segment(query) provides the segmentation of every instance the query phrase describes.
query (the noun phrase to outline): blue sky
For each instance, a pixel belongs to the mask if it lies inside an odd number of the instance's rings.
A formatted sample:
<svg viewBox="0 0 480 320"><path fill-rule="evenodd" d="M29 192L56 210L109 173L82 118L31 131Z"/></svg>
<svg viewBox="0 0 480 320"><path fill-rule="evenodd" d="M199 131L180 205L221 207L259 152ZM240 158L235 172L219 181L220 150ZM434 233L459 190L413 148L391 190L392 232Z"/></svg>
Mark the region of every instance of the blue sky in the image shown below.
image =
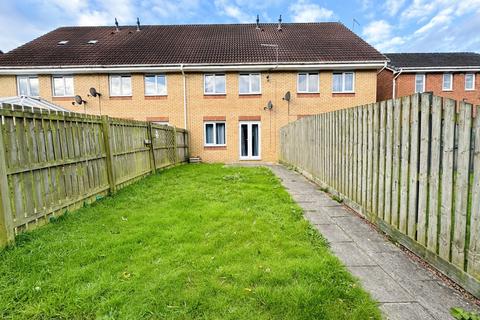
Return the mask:
<svg viewBox="0 0 480 320"><path fill-rule="evenodd" d="M384 1L366 0L325 0L321 1L301 0L179 0L173 1L159 0L0 0L0 50L6 52L59 26L72 25L113 25L114 17L118 18L120 24L134 24L137 16L145 24L227 23L253 23L258 13L262 22L276 22L281 13L285 22L340 21L352 29L354 19L359 22L354 27L354 31L382 52L464 51L480 52L480 0L388 0Z"/></svg>

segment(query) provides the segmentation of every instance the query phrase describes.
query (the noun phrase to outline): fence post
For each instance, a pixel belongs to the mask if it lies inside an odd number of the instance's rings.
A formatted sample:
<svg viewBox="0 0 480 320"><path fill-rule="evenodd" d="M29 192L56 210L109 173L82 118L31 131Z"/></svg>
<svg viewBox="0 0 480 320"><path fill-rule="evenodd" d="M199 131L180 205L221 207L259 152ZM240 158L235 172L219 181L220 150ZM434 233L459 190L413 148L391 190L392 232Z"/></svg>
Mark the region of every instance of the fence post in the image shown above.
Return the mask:
<svg viewBox="0 0 480 320"><path fill-rule="evenodd" d="M12 212L11 204L10 199L10 192L8 184L7 175L6 159L4 141L3 135L3 131L0 126L0 201L1 199L0 208L0 248L14 241L14 230Z"/></svg>
<svg viewBox="0 0 480 320"><path fill-rule="evenodd" d="M176 126L173 126L174 144L174 164L177 164L178 162L178 146L177 135Z"/></svg>
<svg viewBox="0 0 480 320"><path fill-rule="evenodd" d="M150 122L148 122L147 133L148 138L150 142L149 147L150 145L150 156L151 170L152 174L155 174L156 172L155 151L154 153L154 138L152 130L152 123Z"/></svg>
<svg viewBox="0 0 480 320"><path fill-rule="evenodd" d="M104 140L106 156L106 162L108 179L110 187L110 193L112 194L116 192L116 184L114 171L113 156L113 150L112 143L110 135L110 122L108 116L104 115L102 117L102 128Z"/></svg>

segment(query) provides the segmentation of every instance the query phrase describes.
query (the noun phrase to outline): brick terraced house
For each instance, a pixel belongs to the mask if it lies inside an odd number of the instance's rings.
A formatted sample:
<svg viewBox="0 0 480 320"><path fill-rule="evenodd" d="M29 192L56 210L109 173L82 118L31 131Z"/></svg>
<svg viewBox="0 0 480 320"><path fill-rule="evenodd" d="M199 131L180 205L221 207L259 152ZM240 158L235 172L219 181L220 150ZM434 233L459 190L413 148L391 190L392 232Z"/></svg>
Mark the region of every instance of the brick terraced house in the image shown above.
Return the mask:
<svg viewBox="0 0 480 320"><path fill-rule="evenodd" d="M454 99L459 101L463 100L476 105L480 105L480 53L391 53L385 54L390 60L387 67L378 74L377 101L400 97L413 94L417 92L432 92L436 95Z"/></svg>
<svg viewBox="0 0 480 320"><path fill-rule="evenodd" d="M293 24L165 25L110 27L65 27L57 29L22 46L0 56L0 96L30 95L39 96L74 111L147 121L161 122L188 129L191 134L191 154L209 162L225 162L252 161L274 162L278 160L279 128L303 116L372 102L376 100L377 72L385 66L387 61L384 56L340 23L299 23ZM72 105L75 95L80 95L87 103ZM91 87L102 95L95 97L89 95Z"/></svg>

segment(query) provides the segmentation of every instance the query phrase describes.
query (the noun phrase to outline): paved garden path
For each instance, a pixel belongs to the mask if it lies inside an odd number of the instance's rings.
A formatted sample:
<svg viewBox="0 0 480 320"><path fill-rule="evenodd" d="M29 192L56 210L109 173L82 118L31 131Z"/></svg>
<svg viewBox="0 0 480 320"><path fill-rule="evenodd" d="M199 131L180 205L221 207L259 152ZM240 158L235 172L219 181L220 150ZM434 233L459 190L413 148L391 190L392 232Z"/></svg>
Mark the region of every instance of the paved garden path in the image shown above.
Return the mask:
<svg viewBox="0 0 480 320"><path fill-rule="evenodd" d="M389 241L361 218L346 207L334 201L326 194L318 190L317 186L309 181L301 175L282 166L276 165L270 167L279 178L297 203L304 209L305 216L330 243L333 251L354 275L359 278L364 287L380 304L381 308L387 319L453 319L449 313L451 307L461 307L467 310L471 310L475 308L469 301L465 299L455 290L446 285L441 279L418 263L411 259L406 253Z"/></svg>

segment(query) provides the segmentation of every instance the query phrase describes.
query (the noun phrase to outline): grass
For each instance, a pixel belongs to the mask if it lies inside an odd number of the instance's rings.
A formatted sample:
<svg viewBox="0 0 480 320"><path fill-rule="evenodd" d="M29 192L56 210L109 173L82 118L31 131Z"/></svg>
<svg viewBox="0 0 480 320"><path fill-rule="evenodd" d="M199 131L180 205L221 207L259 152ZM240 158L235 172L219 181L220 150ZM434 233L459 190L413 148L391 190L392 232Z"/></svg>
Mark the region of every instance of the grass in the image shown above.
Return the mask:
<svg viewBox="0 0 480 320"><path fill-rule="evenodd" d="M301 216L301 211L268 169L228 167L220 165L188 165L174 168L147 178L118 192L114 197L108 197L88 207L62 217L50 224L18 237L16 246L0 252L0 318L7 319L311 319L381 319L377 305L330 252L326 243Z"/></svg>

